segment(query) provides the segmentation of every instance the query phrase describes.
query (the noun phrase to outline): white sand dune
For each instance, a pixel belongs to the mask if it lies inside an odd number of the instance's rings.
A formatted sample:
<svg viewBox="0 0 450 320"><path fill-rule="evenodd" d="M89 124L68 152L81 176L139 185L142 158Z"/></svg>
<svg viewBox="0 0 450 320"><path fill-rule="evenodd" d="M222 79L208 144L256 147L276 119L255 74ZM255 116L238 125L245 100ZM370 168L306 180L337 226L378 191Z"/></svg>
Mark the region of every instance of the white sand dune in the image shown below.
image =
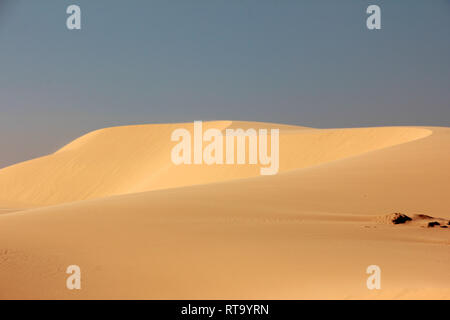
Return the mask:
<svg viewBox="0 0 450 320"><path fill-rule="evenodd" d="M71 298L230 299L290 299L331 298L396 299L450 298L450 229L426 228L416 223L397 225L382 223L388 213L425 214L447 221L450 217L450 199L448 195L450 176L450 128L424 127L391 127L344 129L315 129L281 125L280 144L280 173L275 176L259 176L259 166L173 166L170 161L170 133L181 126L192 129L192 123L120 127L100 130L79 138L54 154L0 170L0 208L30 208L0 215L0 298ZM74 263L82 268L82 291L68 291L65 286L65 268ZM380 265L382 272L382 290L371 291L366 288L366 267L372 264ZM203 123L205 128L268 128L277 124L223 121Z"/></svg>

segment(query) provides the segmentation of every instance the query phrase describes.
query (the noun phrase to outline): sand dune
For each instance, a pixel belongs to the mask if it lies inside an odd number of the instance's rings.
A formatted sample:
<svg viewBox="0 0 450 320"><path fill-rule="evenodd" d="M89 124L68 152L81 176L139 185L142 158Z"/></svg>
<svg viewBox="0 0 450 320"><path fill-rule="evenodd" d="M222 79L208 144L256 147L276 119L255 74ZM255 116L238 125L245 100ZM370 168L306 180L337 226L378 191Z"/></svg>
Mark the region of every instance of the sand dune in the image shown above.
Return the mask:
<svg viewBox="0 0 450 320"><path fill-rule="evenodd" d="M242 299L289 299L332 298L395 299L450 298L450 229L428 228L419 223L393 225L386 222L386 216L397 211L411 216L426 214L444 222L450 220L450 199L448 195L450 176L450 128L394 127L339 129L315 129L283 125L280 136L280 173L275 176L259 176L259 170L253 166L173 166L170 161L170 131L181 126L191 129L192 123L122 127L99 130L77 139L54 154L0 170L0 208L29 207L31 209L0 214L0 298L61 298ZM83 288L79 291L68 291L65 286L65 268L73 263L81 266ZM380 265L382 272L382 290L369 291L366 286L366 267L372 264ZM233 127L267 128L271 124L222 121L203 124L222 129Z"/></svg>
<svg viewBox="0 0 450 320"><path fill-rule="evenodd" d="M13 206L26 207L49 205L132 193L217 182L259 176L259 167L252 165L242 166L224 165L186 165L176 166L170 161L171 148L176 144L170 140L170 134L175 128L184 127L192 131L192 124L171 124L169 125L149 125L108 128L92 132L72 142L54 154L19 164L0 170L0 205L9 207ZM312 166L407 142L427 136L432 132L424 128L373 128L320 130L289 126L277 125L281 127L280 146L280 172ZM213 128L223 129L230 128L270 128L274 124L223 121L205 123L204 129Z"/></svg>

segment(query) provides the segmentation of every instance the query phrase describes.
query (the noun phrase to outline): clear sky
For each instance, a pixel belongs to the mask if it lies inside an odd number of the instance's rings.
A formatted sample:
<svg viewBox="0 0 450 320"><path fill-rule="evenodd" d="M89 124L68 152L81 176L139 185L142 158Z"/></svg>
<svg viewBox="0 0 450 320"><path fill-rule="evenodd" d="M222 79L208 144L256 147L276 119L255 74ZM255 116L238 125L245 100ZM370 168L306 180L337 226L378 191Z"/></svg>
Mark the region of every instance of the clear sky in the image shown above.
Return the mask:
<svg viewBox="0 0 450 320"><path fill-rule="evenodd" d="M450 0L392 0L386 1L342 0L45 0L0 0L0 167L52 152L78 136L98 128L128 124L222 119L278 122L317 127L346 127L392 125L450 125ZM80 5L82 12L82 31L69 31L66 27L66 7L71 4ZM370 31L366 28L366 7L376 3L382 8L382 30Z"/></svg>

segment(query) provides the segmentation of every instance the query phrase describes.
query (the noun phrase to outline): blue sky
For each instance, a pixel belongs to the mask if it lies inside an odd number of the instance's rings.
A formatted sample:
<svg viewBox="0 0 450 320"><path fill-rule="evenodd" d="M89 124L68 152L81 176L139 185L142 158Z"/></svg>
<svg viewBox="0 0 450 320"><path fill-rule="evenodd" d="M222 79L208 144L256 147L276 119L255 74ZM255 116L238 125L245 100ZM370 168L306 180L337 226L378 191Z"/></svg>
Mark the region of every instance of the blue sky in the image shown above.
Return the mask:
<svg viewBox="0 0 450 320"><path fill-rule="evenodd" d="M309 0L120 0L39 0L0 0L0 167L54 151L71 140L91 130L109 126L144 123L223 119L251 120L287 123L316 127L345 127L395 125L450 126L450 0L421 1ZM382 30L367 31L365 10L369 4L378 4L382 10ZM80 5L82 12L82 31L69 31L66 27L66 7L71 4Z"/></svg>

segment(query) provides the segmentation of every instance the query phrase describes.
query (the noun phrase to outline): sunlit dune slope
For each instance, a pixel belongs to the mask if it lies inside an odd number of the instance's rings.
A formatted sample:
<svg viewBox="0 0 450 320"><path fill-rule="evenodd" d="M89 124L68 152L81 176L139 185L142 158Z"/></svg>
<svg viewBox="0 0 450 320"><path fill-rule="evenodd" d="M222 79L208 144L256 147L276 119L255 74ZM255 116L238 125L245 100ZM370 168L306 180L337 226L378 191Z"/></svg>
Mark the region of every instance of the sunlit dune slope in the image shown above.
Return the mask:
<svg viewBox="0 0 450 320"><path fill-rule="evenodd" d="M170 161L171 150L178 142L171 142L171 133L178 128L186 128L193 133L193 123L162 124L116 127L98 130L82 136L53 154L19 164L0 170L0 207L29 207L55 204L161 189L225 181L260 176L260 165L182 165L176 166ZM425 137L431 133L429 129L408 127L391 127L344 129L311 129L302 127L254 122L218 121L203 123L203 130L214 127L223 131L227 128L260 129L280 128L280 172L308 167L380 149Z"/></svg>
<svg viewBox="0 0 450 320"><path fill-rule="evenodd" d="M408 214L423 214L450 219L450 199L448 195L450 176L450 128L375 128L343 130L296 130L284 135L295 137L299 169L287 170L275 176L257 176L247 179L220 181L207 185L197 185L96 199L0 215L0 284L0 298L53 298L244 299L324 299L330 298L419 299L450 299L449 251L450 230L441 228L423 228L414 224L395 226L380 222L386 214L399 211ZM66 267L72 264L80 265L84 284L81 291L70 291L65 288ZM369 291L366 286L366 267L373 264L380 266L382 273L382 290ZM358 149L359 153L345 153L347 149Z"/></svg>

